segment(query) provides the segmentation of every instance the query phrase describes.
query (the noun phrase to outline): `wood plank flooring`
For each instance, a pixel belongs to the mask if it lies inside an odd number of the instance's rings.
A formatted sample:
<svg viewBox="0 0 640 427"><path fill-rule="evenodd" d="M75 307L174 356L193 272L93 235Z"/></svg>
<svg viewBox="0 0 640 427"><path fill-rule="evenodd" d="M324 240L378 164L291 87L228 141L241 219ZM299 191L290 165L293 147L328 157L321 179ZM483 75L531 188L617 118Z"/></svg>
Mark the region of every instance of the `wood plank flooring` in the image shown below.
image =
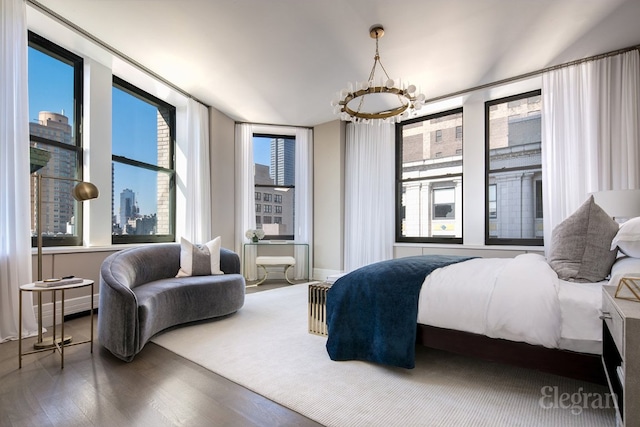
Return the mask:
<svg viewBox="0 0 640 427"><path fill-rule="evenodd" d="M0 345L0 426L262 426L319 426L316 422L275 403L152 343L148 343L132 362L126 363L117 359L95 342L93 355L86 344L65 348L65 368L60 370L60 356L52 352L44 352L23 357L23 368L18 370L18 342L12 341ZM88 315L66 321L65 333L73 336L76 341L88 339L90 322ZM259 287L247 288L247 293L257 292L281 286L281 284L267 282ZM23 342L27 349L32 347L35 337Z"/></svg>

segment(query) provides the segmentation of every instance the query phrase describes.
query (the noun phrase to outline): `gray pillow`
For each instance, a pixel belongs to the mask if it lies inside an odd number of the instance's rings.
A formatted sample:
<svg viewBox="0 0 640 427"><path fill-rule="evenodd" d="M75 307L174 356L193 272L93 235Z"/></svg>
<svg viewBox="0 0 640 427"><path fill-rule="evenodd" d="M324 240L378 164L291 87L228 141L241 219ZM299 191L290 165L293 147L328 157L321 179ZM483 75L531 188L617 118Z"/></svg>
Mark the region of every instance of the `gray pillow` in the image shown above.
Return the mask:
<svg viewBox="0 0 640 427"><path fill-rule="evenodd" d="M592 195L577 211L553 229L549 263L560 279L577 282L595 282L602 281L609 275L617 254L617 250L611 250L611 243L620 226L601 208L594 201Z"/></svg>

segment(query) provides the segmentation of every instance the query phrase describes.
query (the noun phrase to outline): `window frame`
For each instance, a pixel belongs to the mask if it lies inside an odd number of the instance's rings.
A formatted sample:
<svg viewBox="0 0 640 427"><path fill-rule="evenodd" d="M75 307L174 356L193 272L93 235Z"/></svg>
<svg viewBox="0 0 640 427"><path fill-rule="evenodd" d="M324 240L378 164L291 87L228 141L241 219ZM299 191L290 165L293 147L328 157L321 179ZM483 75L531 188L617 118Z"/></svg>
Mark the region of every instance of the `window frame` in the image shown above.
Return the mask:
<svg viewBox="0 0 640 427"><path fill-rule="evenodd" d="M490 115L491 107L500 104L523 100L536 96L542 96L542 90L538 89L505 97L489 100L485 102L484 114L485 124L485 181L484 185L485 197L484 215L485 219L485 245L490 246L510 245L515 246L524 246L539 247L544 246L544 238L506 238L492 237L490 234L490 220L495 218L489 218L489 191L488 191L491 174L499 170L503 172L516 171L524 171L538 169L534 166L517 167L502 169L490 170L490 155ZM533 191L535 193L535 180ZM535 220L535 211L534 213L534 222ZM534 204L535 202L535 194L534 195ZM496 192L496 200L498 196Z"/></svg>
<svg viewBox="0 0 640 427"><path fill-rule="evenodd" d="M430 237L416 236L402 236L402 222L404 206L402 206L403 188L403 184L407 182L418 181L423 181L425 178L418 178L402 179L402 160L403 126L429 120L439 119L450 115L461 114L464 130L464 118L463 107L458 107L452 109L410 119L402 122L395 125L395 149L396 163L395 170L396 176L395 201L396 205L395 214L395 243L446 244L457 244L462 245L464 236L460 237L452 237L434 236ZM464 172L464 154L461 154L462 158L461 163L461 173L449 174L446 173L428 178L432 180L447 178L463 180ZM461 205L460 210L460 222L463 231L464 229L464 214ZM461 199L463 205L465 199ZM427 214L431 216L432 212ZM441 143L434 141L434 143Z"/></svg>
<svg viewBox="0 0 640 427"><path fill-rule="evenodd" d="M112 154L112 166L114 162L134 167L146 169L157 173L161 172L169 175L169 224L170 234L138 235L123 234L119 235L111 234L112 245L135 243L152 243L175 242L176 230L176 182L175 157L176 135L176 107L160 99L114 75L112 81L112 88L115 87L154 106L168 109L169 113L169 157L170 167L168 168L132 159L122 156Z"/></svg>
<svg viewBox="0 0 640 427"><path fill-rule="evenodd" d="M72 130L75 137L75 144L68 144L29 134L29 145L34 142L69 151L74 152L76 161L75 169L76 173L74 179L83 180L84 173L83 168L83 135L82 131L83 115L83 98L84 76L83 69L84 62L83 58L60 46L30 30L28 30L28 47L35 49L42 53L73 67L73 95L74 101ZM76 236L53 237L42 235L42 247L71 246L82 246L84 240L83 231L84 204L80 202L75 202L74 217ZM31 236L31 247L37 247L37 236ZM37 172L30 173L30 180L33 180Z"/></svg>
<svg viewBox="0 0 640 427"><path fill-rule="evenodd" d="M280 139L293 140L295 145L296 139L295 135L287 135L271 133L257 132L252 134L252 140L255 138L263 138ZM275 189L284 189L282 190L293 189L295 193L295 185L274 185L256 184L254 181L254 192L264 188ZM289 234L287 235L267 235L262 239L266 241L271 240L295 240L295 234ZM275 224L274 219L273 212L268 212L271 215L261 215L262 222L256 221L256 226L266 224ZM262 196L263 202L277 203L279 202L272 202L272 198L270 193L264 193ZM296 217L295 202L293 208L293 229L295 229ZM269 200L264 199L268 194ZM265 222L265 218L269 220L269 222ZM297 163L294 167L298 167ZM263 214L267 212L263 210Z"/></svg>

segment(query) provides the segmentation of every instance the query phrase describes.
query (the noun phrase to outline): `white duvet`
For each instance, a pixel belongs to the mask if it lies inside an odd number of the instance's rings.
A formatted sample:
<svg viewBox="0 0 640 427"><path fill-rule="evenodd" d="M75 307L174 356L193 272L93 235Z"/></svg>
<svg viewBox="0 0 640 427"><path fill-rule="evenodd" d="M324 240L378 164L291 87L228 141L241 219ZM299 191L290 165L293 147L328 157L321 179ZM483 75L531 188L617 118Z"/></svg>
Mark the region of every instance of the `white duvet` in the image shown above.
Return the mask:
<svg viewBox="0 0 640 427"><path fill-rule="evenodd" d="M560 281L543 256L535 254L525 254L512 258L473 259L435 270L425 279L419 298L418 323L462 331L552 348L558 348L561 336L563 323L560 296ZM597 315L594 325L598 325Z"/></svg>

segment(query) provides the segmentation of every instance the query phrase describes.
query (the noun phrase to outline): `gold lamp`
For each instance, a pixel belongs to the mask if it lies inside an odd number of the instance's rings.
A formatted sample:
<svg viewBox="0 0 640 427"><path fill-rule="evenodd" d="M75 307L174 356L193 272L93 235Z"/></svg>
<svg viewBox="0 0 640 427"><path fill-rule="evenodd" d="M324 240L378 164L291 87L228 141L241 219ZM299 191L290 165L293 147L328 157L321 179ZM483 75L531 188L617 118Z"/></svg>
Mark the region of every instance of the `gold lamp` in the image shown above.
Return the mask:
<svg viewBox="0 0 640 427"><path fill-rule="evenodd" d="M385 33L382 25L373 25L369 30L371 38L375 39L376 47L373 66L367 80L362 82L349 83L348 87L339 92L330 104L334 107L334 113L340 116L340 120L367 123L372 123L378 121L398 122L409 117L411 112L421 109L426 99L424 95L416 93L416 86L411 84L403 84L400 79L394 80L389 76L381 61L378 48L378 41ZM385 75L377 79L375 74L378 64Z"/></svg>
<svg viewBox="0 0 640 427"><path fill-rule="evenodd" d="M43 243L42 238L42 182L44 179L68 181L77 182L72 192L74 199L81 202L99 197L99 192L96 186L89 182L83 181L73 178L48 176L39 174L35 174L37 187L37 202L36 206L37 212L36 226L37 238L37 281L43 281L42 260L43 255L42 252ZM56 345L51 338L44 340L42 338L42 330L40 330L38 336L38 341L34 344L34 348L38 349L54 347ZM42 293L38 292L38 316L42 320ZM58 342L62 341L66 344L72 340L72 336L64 336L64 338L57 338Z"/></svg>
<svg viewBox="0 0 640 427"><path fill-rule="evenodd" d="M44 179L68 181L77 182L78 184L73 188L72 195L75 200L82 202L87 200L96 199L99 195L99 191L96 186L92 183L73 178L48 176L39 174L36 174L37 184L37 218L36 222L37 244L37 271L38 275L37 280L39 281L43 280L42 275L42 248L43 244L42 239L42 222L41 218L42 206L42 180Z"/></svg>

